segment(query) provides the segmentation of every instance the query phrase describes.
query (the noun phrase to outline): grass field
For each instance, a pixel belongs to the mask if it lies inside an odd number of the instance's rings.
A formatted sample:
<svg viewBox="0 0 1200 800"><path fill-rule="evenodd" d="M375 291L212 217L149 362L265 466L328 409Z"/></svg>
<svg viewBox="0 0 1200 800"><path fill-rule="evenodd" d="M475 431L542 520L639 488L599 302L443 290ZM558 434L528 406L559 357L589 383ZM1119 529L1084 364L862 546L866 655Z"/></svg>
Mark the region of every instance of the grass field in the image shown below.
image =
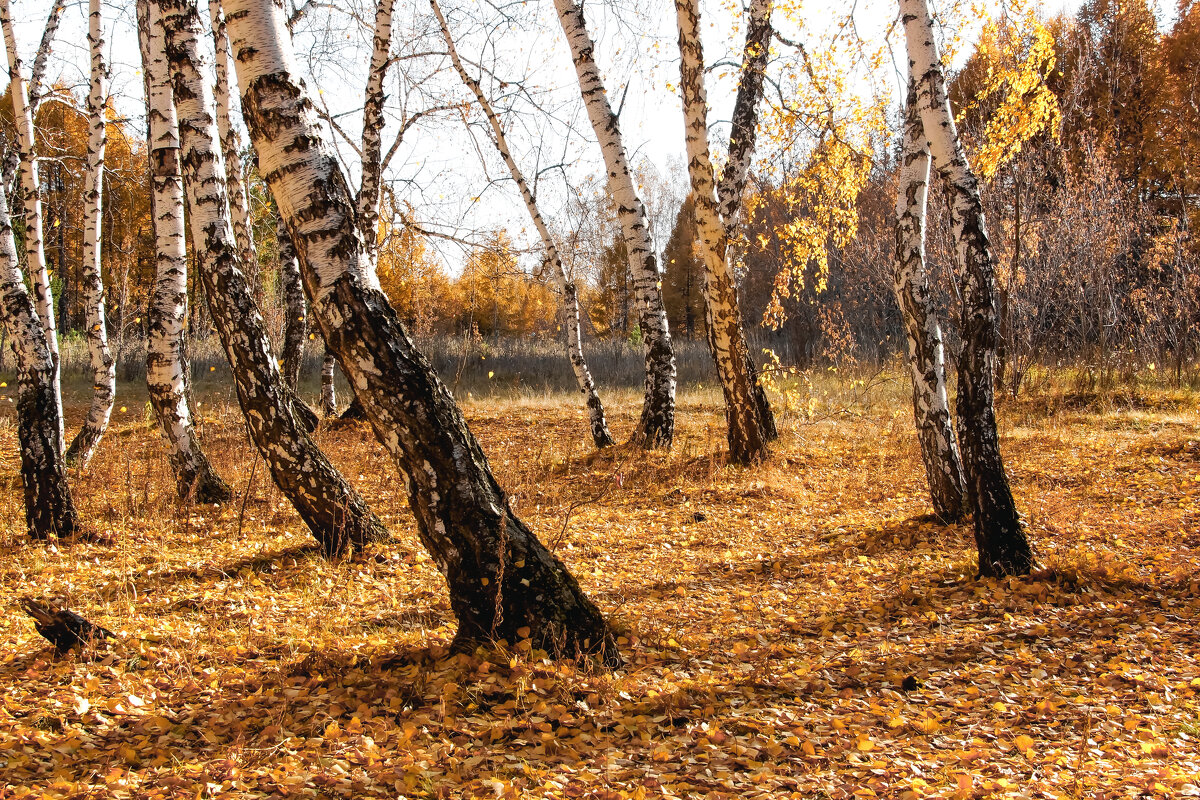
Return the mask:
<svg viewBox="0 0 1200 800"><path fill-rule="evenodd" d="M325 561L248 446L237 410L217 380L201 384L204 445L239 497L227 507L180 507L173 493L163 444L138 391L123 386L113 425L91 469L73 479L78 506L102 542L41 546L24 538L12 404L0 420L0 590L5 598L52 595L122 635L108 651L58 659L15 608L0 618L0 796L101 797L966 797L1171 797L1200 795L1200 395L1150 388L1101 398L1049 389L1003 407L1005 457L1041 566L1028 580L975 581L971 530L930 521L904 382L882 376L864 386L822 377L799 383L801 411L782 414L782 436L768 464L748 469L724 465L720 395L702 387L682 392L676 446L670 453L591 449L575 397L530 390L463 396L466 412L517 512L561 555L620 632L626 665L610 674L550 661L516 642L468 657L445 653L454 629L443 583L417 542L398 476L364 425L320 431L316 438L387 523L395 539L340 563ZM628 435L639 407L629 389L607 395L614 434ZM69 392L69 421L78 425L87 396Z"/></svg>

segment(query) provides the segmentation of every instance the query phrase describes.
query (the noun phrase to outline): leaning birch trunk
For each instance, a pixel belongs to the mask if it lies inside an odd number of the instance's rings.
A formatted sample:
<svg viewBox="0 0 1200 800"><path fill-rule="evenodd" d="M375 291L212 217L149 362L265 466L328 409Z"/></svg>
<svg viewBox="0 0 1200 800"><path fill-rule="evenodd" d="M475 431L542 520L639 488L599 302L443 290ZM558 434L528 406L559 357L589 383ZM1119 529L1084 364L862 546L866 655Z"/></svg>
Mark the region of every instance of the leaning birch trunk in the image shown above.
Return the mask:
<svg viewBox="0 0 1200 800"><path fill-rule="evenodd" d="M594 44L588 32L582 7L574 0L554 0L559 20L570 46L582 97L607 166L609 190L615 202L627 250L638 308L646 362L645 391L642 415L633 438L646 447L670 447L674 434L676 366L661 288L661 277L650 237L644 204L636 192L619 129L619 122L609 103L594 56Z"/></svg>
<svg viewBox="0 0 1200 800"><path fill-rule="evenodd" d="M17 131L17 140L20 164L21 201L24 217L25 272L30 278L33 288L35 307L46 333L46 341L53 365L51 384L57 422L60 428L57 440L60 455L65 449L65 433L62 427L63 423L59 350L50 281L44 252L41 205L32 113L28 104L27 91L13 30L9 0L0 0L0 22L7 51L11 94Z"/></svg>
<svg viewBox="0 0 1200 800"><path fill-rule="evenodd" d="M742 65L732 116L727 161L717 184L718 212L730 245L738 241L737 231L741 216L742 200L756 144L759 108L762 98L770 45L774 30L771 18L773 0L751 0ZM760 381L753 356L747 346L747 370L751 380L760 427L766 440L772 441L778 438L778 430L765 388Z"/></svg>
<svg viewBox="0 0 1200 800"><path fill-rule="evenodd" d="M900 5L908 49L910 78L918 83L918 108L932 155L951 194L951 225L956 247L956 265L960 290L962 347L958 364L957 425L967 483L967 494L974 513L974 526L981 575L1028 574L1033 564L1032 548L1023 530L1001 457L994 401L994 377L997 331L994 262L986 230L978 184L959 141L949 103L945 77L934 37L932 16L926 0L901 0Z"/></svg>
<svg viewBox="0 0 1200 800"><path fill-rule="evenodd" d="M28 90L29 105L32 113L35 117L43 94L43 81L52 43L60 23L62 14L65 8L65 0L53 0L43 32L42 38L32 66Z"/></svg>
<svg viewBox="0 0 1200 800"><path fill-rule="evenodd" d="M362 138L362 173L356 204L358 224L368 258L373 268L378 263L378 233L382 162L381 136L384 124L383 111L385 97L383 86L390 62L394 0L378 0L373 35L373 45L364 101Z"/></svg>
<svg viewBox="0 0 1200 800"><path fill-rule="evenodd" d="M896 213L896 256L893 275L893 286L907 340L907 352L913 388L914 416L932 502L936 515L949 522L958 520L965 510L964 477L954 434L946 387L942 333L931 298L924 254L924 234L931 159L917 105L916 86L910 84L904 123Z"/></svg>
<svg viewBox="0 0 1200 800"><path fill-rule="evenodd" d="M315 445L293 411L293 395L284 385L246 278L239 267L239 255L228 214L222 156L213 115L212 100L199 45L202 25L193 0L156 0L150 4L150 27L162 25L180 134L181 154L193 241L211 315L229 360L248 430L277 486L290 500L327 554L337 554L385 536L385 529L354 490Z"/></svg>
<svg viewBox="0 0 1200 800"><path fill-rule="evenodd" d="M733 271L729 262L729 243L718 212L707 130L707 105L698 9L695 0L676 0L681 76L680 87L683 105L688 166L704 268L703 292L705 301L706 335L722 386L725 402L731 459L739 464L760 461L767 453L767 438L760 423L755 391L755 380L749 370L749 356L741 320Z"/></svg>
<svg viewBox="0 0 1200 800"><path fill-rule="evenodd" d="M214 47L216 81L214 87L217 127L224 159L229 209L235 237L239 250L243 272L249 279L256 298L261 298L263 289L249 212L248 195L242 171L240 136L232 124L232 107L230 81L233 71L231 64L226 24L220 0L209 0L209 13Z"/></svg>
<svg viewBox="0 0 1200 800"><path fill-rule="evenodd" d="M512 155L506 136L497 114L484 94L480 85L466 70L458 53L447 23L436 0L429 1L437 19L452 62L461 79L471 90L490 124L495 144L521 194L522 198L540 236L553 277L563 299L564 328L566 332L567 355L589 412L591 434L596 448L606 447L614 443L608 428L602 403L583 354L579 307L576 286L569 280L556 244L539 210L532 190Z"/></svg>
<svg viewBox="0 0 1200 800"><path fill-rule="evenodd" d="M337 415L337 398L335 380L337 361L327 344L326 345L321 368L321 416L327 419L331 419Z"/></svg>
<svg viewBox="0 0 1200 800"><path fill-rule="evenodd" d="M307 315L303 288L297 256L289 234L282 218L278 216L276 233L281 287L284 295L285 315L282 350L280 360L283 377L290 390L296 392L298 388L307 329Z"/></svg>
<svg viewBox="0 0 1200 800"><path fill-rule="evenodd" d="M107 428L115 400L116 384L115 362L108 346L105 306L105 293L101 271L100 232L106 135L106 68L103 51L104 45L100 0L90 0L88 38L91 56L91 84L87 103L89 131L87 168L84 190L84 230L81 284L90 361L93 378L93 397L87 418L66 452L66 463L86 468Z"/></svg>
<svg viewBox="0 0 1200 800"><path fill-rule="evenodd" d="M461 650L486 641L531 638L534 646L568 657L599 651L610 665L617 659L614 637L596 606L588 599L564 564L516 517L454 399L416 347L378 285L358 235L353 200L337 160L326 143L312 102L293 76L298 75L281 7L273 0L229 0L228 22L242 92L242 107L261 170L289 228L298 253L310 307L330 350L335 354L380 441L405 477L419 536L448 582L451 605L459 624L454 643Z"/></svg>
<svg viewBox="0 0 1200 800"><path fill-rule="evenodd" d="M170 447L169 457L180 499L200 503L223 503L233 498L233 492L216 472L203 451L193 424L189 400L185 324L187 317L187 264L184 201L177 122L165 59L150 54L164 52L161 27L150 28L145 4L138 3L138 28L143 61L148 124L148 155L151 190L151 218L155 243L155 280L147 311L147 342L146 371L149 400Z"/></svg>
<svg viewBox="0 0 1200 800"><path fill-rule="evenodd" d="M53 397L54 361L48 348L46 334L26 287L19 267L11 220L4 192L0 191L0 316L15 352L18 384L16 410L27 527L31 539L46 539L52 536L67 537L78 531L79 523L73 504L58 439L62 423L54 418L58 408Z"/></svg>

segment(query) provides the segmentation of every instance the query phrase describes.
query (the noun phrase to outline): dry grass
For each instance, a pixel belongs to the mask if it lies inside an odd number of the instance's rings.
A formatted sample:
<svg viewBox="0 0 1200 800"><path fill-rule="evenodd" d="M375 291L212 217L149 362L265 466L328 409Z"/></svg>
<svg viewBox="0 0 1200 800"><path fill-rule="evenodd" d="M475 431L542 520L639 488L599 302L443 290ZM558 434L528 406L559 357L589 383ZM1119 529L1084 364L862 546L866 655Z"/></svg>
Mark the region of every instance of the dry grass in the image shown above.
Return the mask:
<svg viewBox="0 0 1200 800"><path fill-rule="evenodd" d="M1005 447L1016 491L1045 569L1027 581L975 582L969 529L930 523L903 384L889 381L867 392L823 378L815 381L815 416L787 414L772 461L751 470L724 465L719 395L694 389L682 396L677 444L672 453L592 452L573 396L515 392L504 398L464 398L466 412L519 514L559 552L621 632L627 666L609 676L543 660L518 644L471 658L445 656L454 629L443 584L417 542L399 479L364 426L321 432L317 438L393 530L394 542L338 564L321 560L294 512L257 468L227 391L210 385L203 408L205 447L241 494L228 508L178 508L159 436L136 395L127 394L93 467L73 480L80 509L115 544L35 545L23 538L13 425L0 417L1 584L6 597L55 595L125 637L111 652L58 660L17 611L0 618L0 796L192 797L217 796L543 797L1176 796L1200 792L1197 566L1200 562L1200 416L1195 396L1158 393L1136 407L1023 401L1006 409ZM638 410L634 391L608 397L613 432L628 433ZM75 392L70 417L78 423L84 397Z"/></svg>

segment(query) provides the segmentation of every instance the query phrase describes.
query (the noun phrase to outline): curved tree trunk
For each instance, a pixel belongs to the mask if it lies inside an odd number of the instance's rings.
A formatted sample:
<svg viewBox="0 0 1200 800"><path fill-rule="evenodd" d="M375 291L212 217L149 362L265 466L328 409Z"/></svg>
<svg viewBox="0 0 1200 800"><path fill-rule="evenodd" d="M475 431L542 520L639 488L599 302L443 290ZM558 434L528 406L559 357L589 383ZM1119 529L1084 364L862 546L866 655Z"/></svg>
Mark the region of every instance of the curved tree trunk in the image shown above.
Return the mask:
<svg viewBox="0 0 1200 800"><path fill-rule="evenodd" d="M18 263L13 231L4 192L0 190L0 316L15 350L18 382L16 409L27 526L30 538L69 537L79 529L79 523L73 504L59 442L60 421L55 419L58 407L52 395L54 363L48 348L45 332L25 285Z"/></svg>
<svg viewBox="0 0 1200 800"><path fill-rule="evenodd" d="M84 201L84 227L82 283L86 330L93 380L93 397L87 418L66 452L66 463L86 467L108 425L115 399L116 385L115 362L109 349L105 313L105 294L101 271L100 231L106 134L106 86L107 72L103 53L104 43L100 0L89 0L89 39L91 58L91 82L88 100L89 139L88 144L88 169L85 176Z"/></svg>
<svg viewBox="0 0 1200 800"><path fill-rule="evenodd" d="M697 228L703 251L706 328L707 339L721 382L726 406L727 432L731 459L739 463L753 463L767 455L767 438L759 421L759 412L754 390L756 382L749 369L750 361L741 320L733 271L729 261L729 243L718 213L707 131L707 105L702 50L699 31L699 11L695 0L676 0L681 66L681 90L685 122L685 138Z"/></svg>
<svg viewBox="0 0 1200 800"><path fill-rule="evenodd" d="M147 4L138 2L137 11L147 108L149 165L151 189L151 216L155 243L155 280L147 311L147 343L146 370L149 399L170 447L169 459L175 475L178 494L182 499L202 503L222 503L234 497L231 489L214 470L201 447L191 416L185 326L187 315L187 265L184 202L177 123L166 62L162 55L161 29L150 30Z"/></svg>
<svg viewBox="0 0 1200 800"><path fill-rule="evenodd" d="M208 0L209 13L214 45L216 81L214 87L217 128L224 159L229 212L244 274L248 277L256 300L262 298L263 287L249 211L248 194L243 177L240 136L232 124L232 107L230 81L234 71L231 65L228 38L221 0Z"/></svg>
<svg viewBox="0 0 1200 800"><path fill-rule="evenodd" d="M13 30L9 0L0 0L0 22L7 51L11 94L17 131L17 140L20 163L21 202L24 218L25 271L32 283L35 307L46 333L46 342L53 364L51 386L56 410L54 415L60 428L58 436L58 453L65 451L65 435L63 424L59 349L50 280L43 246L42 216L32 111L28 103L27 91Z"/></svg>
<svg viewBox="0 0 1200 800"><path fill-rule="evenodd" d="M362 133L362 175L356 202L358 225L369 261L373 268L378 263L378 233L382 164L381 136L384 125L383 109L385 99L383 84L390 62L394 0L377 0L372 52L365 92Z"/></svg>
<svg viewBox="0 0 1200 800"><path fill-rule="evenodd" d="M717 186L718 212L729 243L738 242L737 231L741 216L742 201L756 144L758 112L762 97L772 35L774 30L771 18L773 0L752 0L750 4L742 66L732 114L728 157ZM770 442L778 438L778 430L765 388L760 381L752 353L747 347L747 371L751 379L759 425L765 438Z"/></svg>
<svg viewBox="0 0 1200 800"><path fill-rule="evenodd" d="M1033 564L1032 548L1021 525L1001 456L994 402L994 375L997 332L994 262L986 230L978 184L959 141L949 103L946 82L933 31L932 16L926 0L900 0L908 52L910 77L918 83L918 109L933 158L952 195L951 217L962 306L960 327L963 343L958 365L958 431L967 481L967 492L974 514L974 526L981 575L1028 574Z"/></svg>
<svg viewBox="0 0 1200 800"><path fill-rule="evenodd" d="M285 318L281 359L281 370L286 384L292 392L296 392L298 387L307 332L307 313L299 266L294 246L282 218L277 218L277 238L280 276L285 306Z"/></svg>
<svg viewBox="0 0 1200 800"><path fill-rule="evenodd" d="M239 267L239 253L228 216L224 167L213 115L213 107L199 46L201 21L192 0L156 0L150 3L150 28L162 27L179 127L183 170L194 244L211 315L232 368L240 404L251 436L278 487L293 504L328 555L386 537L382 524L311 440L293 410L293 397L282 381L249 286Z"/></svg>
<svg viewBox="0 0 1200 800"><path fill-rule="evenodd" d="M62 14L65 8L66 0L52 0L51 6L43 32L42 38L32 66L28 90L29 105L32 113L35 117L43 94L43 83L52 43L60 23Z"/></svg>
<svg viewBox="0 0 1200 800"><path fill-rule="evenodd" d="M466 70L456 48L448 25L436 0L429 1L437 19L452 62L461 79L471 90L489 122L493 135L493 140L517 187L542 241L551 272L563 299L564 326L566 337L567 355L589 412L591 436L596 447L606 447L614 443L608 428L602 404L583 353L578 298L575 285L569 280L553 236L539 210L532 190L514 159L498 115L484 94L480 85Z"/></svg>
<svg viewBox="0 0 1200 800"><path fill-rule="evenodd" d="M932 502L936 515L947 521L957 521L965 511L965 493L963 471L954 435L946 387L942 333L930 295L924 253L926 207L931 159L919 113L915 85L910 83L904 126L897 201L896 250L893 277L893 286L907 340L907 352L913 388L914 416Z"/></svg>
<svg viewBox="0 0 1200 800"><path fill-rule="evenodd" d="M646 447L670 447L673 439L675 411L676 366L667 318L661 292L661 276L650 238L644 205L635 188L621 137L618 118L611 109L594 56L594 45L588 32L582 8L575 0L554 0L559 19L571 49L582 97L607 166L609 190L615 202L627 250L638 308L646 363L645 392L642 415L633 438Z"/></svg>
<svg viewBox="0 0 1200 800"><path fill-rule="evenodd" d="M531 638L536 646L566 656L601 651L611 664L616 658L614 639L605 621L566 568L514 514L454 399L414 344L378 286L357 234L353 199L333 154L323 142L321 128L303 87L295 82L296 71L281 7L271 0L230 0L228 22L243 94L242 106L261 169L293 236L314 318L360 400L377 436L405 477L419 535L447 580L452 607L460 624L454 644L462 648L493 639Z"/></svg>

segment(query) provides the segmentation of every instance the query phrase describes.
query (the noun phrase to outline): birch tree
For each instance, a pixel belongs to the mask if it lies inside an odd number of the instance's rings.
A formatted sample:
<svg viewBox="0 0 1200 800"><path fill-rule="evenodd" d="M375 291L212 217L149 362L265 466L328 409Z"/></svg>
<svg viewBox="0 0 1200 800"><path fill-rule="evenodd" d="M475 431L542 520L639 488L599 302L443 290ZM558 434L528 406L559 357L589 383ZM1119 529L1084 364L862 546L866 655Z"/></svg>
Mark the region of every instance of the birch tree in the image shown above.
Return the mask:
<svg viewBox="0 0 1200 800"><path fill-rule="evenodd" d="M285 316L282 350L280 359L281 369L285 382L291 391L297 391L300 375L307 332L307 312L297 256L289 234L282 218L277 215L276 238L277 242L281 288L284 296Z"/></svg>
<svg viewBox="0 0 1200 800"><path fill-rule="evenodd" d="M503 159L542 240L546 261L563 301L563 315L568 359L574 372L580 393L584 395L589 415L591 436L596 447L606 447L614 443L608 428L602 403L584 356L577 288L569 279L555 240L539 210L534 192L515 160L499 117L484 93L481 84L466 69L459 55L447 22L436 0L429 0L438 22L452 62L462 81L472 92L492 131L492 140Z"/></svg>
<svg viewBox="0 0 1200 800"><path fill-rule="evenodd" d="M225 176L231 220L244 272L249 278L256 294L261 294L262 287L249 211L248 195L242 169L240 136L232 123L232 106L230 81L234 71L231 66L228 38L221 0L208 0L209 14L214 46L216 80L214 87L217 126L225 167Z"/></svg>
<svg viewBox="0 0 1200 800"><path fill-rule="evenodd" d="M965 510L964 477L954 434L947 393L942 333L931 297L924 248L926 211L931 158L920 117L916 85L911 81L905 113L896 207L895 258L893 266L893 286L907 341L907 359L912 380L914 416L932 502L936 514L947 522L959 519Z"/></svg>
<svg viewBox="0 0 1200 800"><path fill-rule="evenodd" d="M649 233L645 208L636 190L619 129L619 121L610 104L594 57L594 44L587 29L582 7L574 0L555 0L557 15L570 47L582 98L606 163L609 189L615 203L627 251L638 309L646 363L645 390L642 414L633 439L646 447L670 447L674 433L676 366L661 288L661 275Z"/></svg>
<svg viewBox="0 0 1200 800"><path fill-rule="evenodd" d="M382 133L384 125L384 82L390 62L392 39L393 0L378 0L372 39L372 52L366 85L361 139L362 173L356 200L358 222L368 259L374 266L378 259L378 230L382 172L383 168Z"/></svg>
<svg viewBox="0 0 1200 800"><path fill-rule="evenodd" d="M169 460L174 473L179 497L199 503L220 503L230 500L234 493L211 465L202 448L193 422L188 391L185 324L188 310L187 265L184 200L177 121L164 51L161 26L150 27L147 3L137 3L138 24L146 97L148 128L147 134L151 197L151 217L155 244L155 278L147 311L147 340L146 371L149 400L169 445Z"/></svg>
<svg viewBox="0 0 1200 800"><path fill-rule="evenodd" d="M951 228L956 247L956 269L961 299L960 327L963 346L958 361L957 429L966 479L967 496L972 508L981 575L1028 574L1033 564L1033 551L1022 527L1001 456L994 402L994 383L997 331L994 259L986 229L978 183L959 140L949 102L945 76L934 35L932 15L926 0L899 0L907 45L910 79L916 82L918 110L930 151L951 197Z"/></svg>
<svg viewBox="0 0 1200 800"><path fill-rule="evenodd" d="M247 280L240 267L240 258L229 217L223 157L218 137L211 91L205 76L200 48L201 22L193 0L152 0L147 18L151 29L161 25L180 134L180 151L194 248L212 319L231 365L239 400L250 435L278 487L287 496L328 555L383 538L386 534L382 525L309 437L294 411L295 397L284 385ZM152 52L152 60L164 55Z"/></svg>
<svg viewBox="0 0 1200 800"><path fill-rule="evenodd" d="M60 442L61 420L55 418L60 408L53 395L55 363L48 346L46 332L27 289L19 266L12 224L4 191L0 191L0 317L15 352L17 371L17 396L16 411L27 528L31 538L68 537L77 532L79 525L67 479Z"/></svg>
<svg viewBox="0 0 1200 800"><path fill-rule="evenodd" d="M337 360L329 349L327 344L323 357L320 374L321 380L321 416L327 419L337 416L337 397L335 379Z"/></svg>
<svg viewBox="0 0 1200 800"><path fill-rule="evenodd" d="M357 230L353 198L336 159L326 142L306 89L294 77L297 73L282 8L272 0L229 0L228 22L242 94L242 110L263 175L292 234L313 316L363 406L376 436L404 475L420 538L448 582L451 605L460 625L453 644L463 650L486 640L532 638L533 645L567 657L601 651L608 663L616 663L615 640L604 619L563 564L514 513L454 399L416 347L378 285Z"/></svg>
<svg viewBox="0 0 1200 800"><path fill-rule="evenodd" d="M93 397L86 420L66 452L66 463L85 467L93 455L108 425L115 399L116 387L115 361L109 349L105 305L105 291L101 271L100 236L107 122L106 115L107 68L104 61L104 37L100 0L90 0L88 39L90 54L90 84L87 106L89 131L87 168L84 191L84 233L82 255L81 285L90 362L93 379Z"/></svg>
<svg viewBox="0 0 1200 800"><path fill-rule="evenodd" d="M28 101L27 89L14 33L9 0L0 0L0 23L7 51L11 95L17 132L17 148L19 156L20 194L25 223L24 232L25 270L32 283L35 307L46 333L46 342L52 362L52 393L56 411L53 415L59 427L58 442L58 453L62 454L66 446L63 424L59 349L50 280L43 245L42 215L32 111Z"/></svg>
<svg viewBox="0 0 1200 800"><path fill-rule="evenodd" d="M703 291L705 300L706 335L722 386L726 410L727 434L731 459L739 463L751 463L766 457L768 439L760 421L755 389L756 380L750 369L750 358L741 319L733 270L729 260L730 248L727 230L720 220L708 137L706 88L704 84L704 62L699 30L700 18L696 0L676 0L681 79L680 84L685 122L685 139L697 230L700 238L704 269Z"/></svg>

